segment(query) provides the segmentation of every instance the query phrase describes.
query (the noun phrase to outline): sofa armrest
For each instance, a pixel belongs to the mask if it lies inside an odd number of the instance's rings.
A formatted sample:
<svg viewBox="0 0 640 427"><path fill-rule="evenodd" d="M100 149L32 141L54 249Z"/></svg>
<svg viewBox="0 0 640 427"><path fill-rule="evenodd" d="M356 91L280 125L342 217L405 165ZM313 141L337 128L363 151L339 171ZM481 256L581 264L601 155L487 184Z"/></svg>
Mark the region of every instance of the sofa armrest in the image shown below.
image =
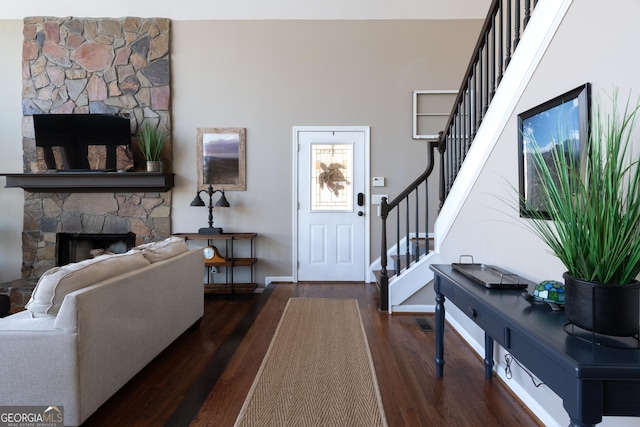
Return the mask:
<svg viewBox="0 0 640 427"><path fill-rule="evenodd" d="M64 407L66 421L72 421L72 416L67 420L67 414L76 413L76 404L79 398L77 369L76 334L62 331L48 330L0 330L0 358L3 367L0 371L0 406L13 405L59 405Z"/></svg>

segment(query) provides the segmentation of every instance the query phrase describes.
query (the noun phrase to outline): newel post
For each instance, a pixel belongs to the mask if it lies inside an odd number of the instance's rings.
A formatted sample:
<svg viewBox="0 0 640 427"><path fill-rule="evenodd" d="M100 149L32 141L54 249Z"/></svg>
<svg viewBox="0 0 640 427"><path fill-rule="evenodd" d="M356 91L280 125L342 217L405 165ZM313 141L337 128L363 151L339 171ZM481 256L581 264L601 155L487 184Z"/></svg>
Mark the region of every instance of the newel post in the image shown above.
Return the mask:
<svg viewBox="0 0 640 427"><path fill-rule="evenodd" d="M381 249L381 262L380 285L380 309L384 311L388 311L388 289L389 279L387 269L387 239L386 222L389 210L389 206L386 197L382 197L380 207L380 214L382 222Z"/></svg>

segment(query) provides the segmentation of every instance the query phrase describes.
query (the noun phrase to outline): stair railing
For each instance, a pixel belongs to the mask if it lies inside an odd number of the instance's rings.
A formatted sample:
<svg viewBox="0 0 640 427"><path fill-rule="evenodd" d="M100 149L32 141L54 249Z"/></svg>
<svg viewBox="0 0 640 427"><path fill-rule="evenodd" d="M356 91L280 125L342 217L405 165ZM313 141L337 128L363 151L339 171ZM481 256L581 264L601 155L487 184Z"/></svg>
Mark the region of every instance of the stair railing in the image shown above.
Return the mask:
<svg viewBox="0 0 640 427"><path fill-rule="evenodd" d="M427 169L392 201L382 198L380 210L382 225L381 256L381 268L378 280L380 288L380 310L389 310L389 278L393 275L399 275L422 257L429 253L428 235L429 223L429 208L428 179L434 168L434 152L437 147L440 160L439 193L439 209L443 205L466 157L479 127L485 115L538 0L493 0L487 15L444 131L440 132L438 141L429 143ZM388 260L387 219L394 210L396 223L394 270L387 270ZM426 241L425 249L421 249L420 230L424 230ZM420 214L421 207L425 212Z"/></svg>

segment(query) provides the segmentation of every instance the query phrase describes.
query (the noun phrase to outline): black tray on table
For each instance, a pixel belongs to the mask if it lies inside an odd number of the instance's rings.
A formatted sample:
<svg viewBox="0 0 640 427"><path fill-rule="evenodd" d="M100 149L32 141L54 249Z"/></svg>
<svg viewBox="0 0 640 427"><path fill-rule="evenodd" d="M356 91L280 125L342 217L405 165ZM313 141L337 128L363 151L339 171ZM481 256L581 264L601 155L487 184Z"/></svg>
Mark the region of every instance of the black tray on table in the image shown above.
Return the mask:
<svg viewBox="0 0 640 427"><path fill-rule="evenodd" d="M528 283L522 283L518 275L509 272L496 266L474 263L472 259L472 263L452 263L452 269L464 275L485 287L491 289L527 289Z"/></svg>

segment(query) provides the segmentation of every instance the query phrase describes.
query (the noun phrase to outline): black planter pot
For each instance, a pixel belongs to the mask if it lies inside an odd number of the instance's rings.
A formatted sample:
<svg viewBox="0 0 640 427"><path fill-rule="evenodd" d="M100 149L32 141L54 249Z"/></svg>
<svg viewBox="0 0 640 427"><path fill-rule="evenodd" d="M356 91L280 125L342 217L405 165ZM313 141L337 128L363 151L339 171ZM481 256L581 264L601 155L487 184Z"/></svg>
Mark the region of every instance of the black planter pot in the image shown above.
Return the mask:
<svg viewBox="0 0 640 427"><path fill-rule="evenodd" d="M637 280L634 284L626 285L604 284L577 279L564 272L566 298L565 309L567 320L579 327L600 334L616 336L631 336L637 334L639 330L640 302L640 284Z"/></svg>

